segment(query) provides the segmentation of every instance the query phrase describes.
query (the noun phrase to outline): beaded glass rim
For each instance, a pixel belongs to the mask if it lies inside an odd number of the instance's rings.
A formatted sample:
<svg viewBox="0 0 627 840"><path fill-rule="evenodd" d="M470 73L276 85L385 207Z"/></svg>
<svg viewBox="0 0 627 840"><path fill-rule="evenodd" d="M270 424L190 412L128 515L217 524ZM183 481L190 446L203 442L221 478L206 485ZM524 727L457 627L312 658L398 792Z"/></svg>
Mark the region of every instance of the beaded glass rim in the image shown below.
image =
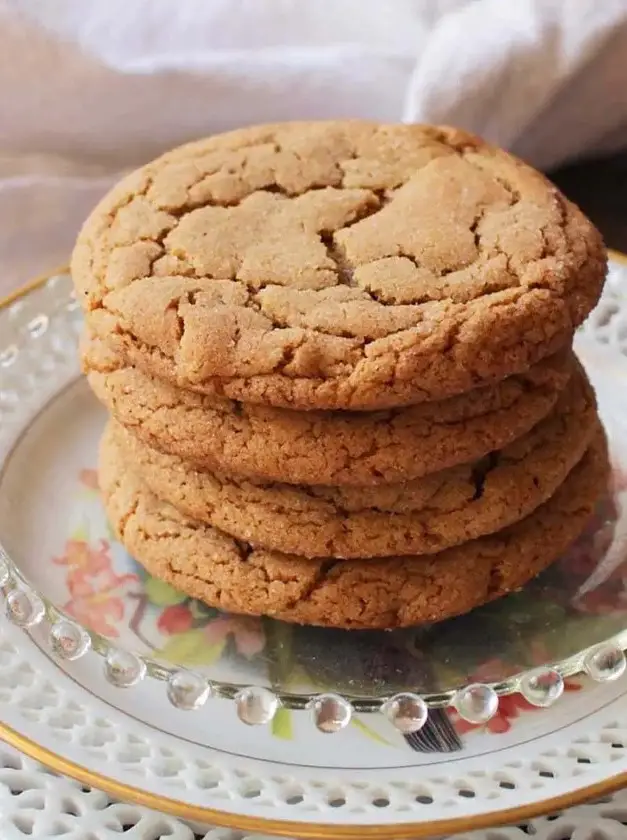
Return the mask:
<svg viewBox="0 0 627 840"><path fill-rule="evenodd" d="M498 712L499 697L519 693L533 706L548 707L558 700L564 691L564 678L583 673L598 682L618 679L626 671L627 629L562 660L517 673L500 682L471 683L449 691L422 694L405 691L387 696L366 698L331 692L300 694L276 691L256 685L244 686L209 680L201 674L122 649L105 636L84 627L36 590L0 544L0 589L7 617L15 625L27 631L37 626L45 629L52 656L71 662L93 651L103 658L106 679L114 686L128 688L148 677L166 683L168 700L179 710L197 710L213 697L234 701L239 718L248 725L268 724L281 706L291 710L310 710L315 726L324 733L338 732L348 725L354 713L383 713L399 731L407 734L419 731L428 720L429 709L452 707L462 719L474 724L485 723ZM0 304L2 308L49 285L63 283L67 288L55 311L75 312L79 306L73 297L67 269L63 268L32 283ZM606 290L604 325L624 308L624 295L611 287ZM23 332L31 335L48 322L49 311L29 316ZM14 344L7 348L0 348L0 367L9 368L17 357L18 347ZM625 266L627 258L612 254L614 261Z"/></svg>

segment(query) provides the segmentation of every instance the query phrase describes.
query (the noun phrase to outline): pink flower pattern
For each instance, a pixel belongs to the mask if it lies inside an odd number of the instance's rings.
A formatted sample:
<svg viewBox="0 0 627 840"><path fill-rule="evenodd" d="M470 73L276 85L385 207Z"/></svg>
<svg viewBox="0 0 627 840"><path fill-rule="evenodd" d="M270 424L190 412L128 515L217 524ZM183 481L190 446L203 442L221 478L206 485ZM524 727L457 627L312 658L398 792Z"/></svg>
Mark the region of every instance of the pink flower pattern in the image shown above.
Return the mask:
<svg viewBox="0 0 627 840"><path fill-rule="evenodd" d="M205 632L208 642L213 643L221 641L226 641L229 636L233 638L237 651L242 655L250 659L261 652L265 646L265 636L259 619L242 616L224 615L206 624Z"/></svg>
<svg viewBox="0 0 627 840"><path fill-rule="evenodd" d="M231 637L238 653L250 660L265 648L265 636L260 619L251 617L232 615L218 614L214 617L208 617L201 619L203 632L208 646L212 646L220 643L225 644ZM160 631L168 635L182 634L194 629L195 620L190 607L190 598L182 602L164 607L157 620L157 625Z"/></svg>
<svg viewBox="0 0 627 840"><path fill-rule="evenodd" d="M67 567L66 584L71 597L63 608L78 621L93 631L109 637L118 637L119 633L116 625L124 619L124 601L121 596L122 590L131 584L137 584L139 580L136 574L117 574L113 568L109 542L101 538L95 548L82 539L70 539L66 542L64 554L53 559L53 563Z"/></svg>
<svg viewBox="0 0 627 840"><path fill-rule="evenodd" d="M449 710L449 716L458 734L462 735L479 729L494 734L502 734L511 730L514 722L524 713L538 711L540 707L535 706L528 702L521 693L500 696L498 709L495 715L485 724L472 724L462 719L454 709ZM507 674L507 669L501 666L498 660L492 659L485 663L474 673L469 678L470 683L491 682L490 673L497 671L503 674ZM532 653L533 659L539 663L547 662L548 654L540 645L535 645ZM581 685L574 679L564 679L564 688L565 692L575 692L581 690ZM511 673L515 672L517 668L511 668Z"/></svg>

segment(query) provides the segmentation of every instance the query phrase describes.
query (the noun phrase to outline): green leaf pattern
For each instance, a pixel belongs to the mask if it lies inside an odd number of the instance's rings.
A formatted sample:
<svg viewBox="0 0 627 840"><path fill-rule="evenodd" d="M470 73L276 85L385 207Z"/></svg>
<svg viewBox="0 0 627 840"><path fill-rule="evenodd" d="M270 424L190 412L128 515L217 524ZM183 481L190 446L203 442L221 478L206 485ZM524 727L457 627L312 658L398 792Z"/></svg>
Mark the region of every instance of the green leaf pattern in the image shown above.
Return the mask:
<svg viewBox="0 0 627 840"><path fill-rule="evenodd" d="M220 659L225 646L225 641L208 643L204 629L194 629L171 636L166 642L161 649L155 651L155 657L176 664L180 664L190 667L195 667L211 665Z"/></svg>
<svg viewBox="0 0 627 840"><path fill-rule="evenodd" d="M148 577L145 582L145 589L146 595L151 604L162 607L184 603L186 596L175 589L168 584L154 577Z"/></svg>

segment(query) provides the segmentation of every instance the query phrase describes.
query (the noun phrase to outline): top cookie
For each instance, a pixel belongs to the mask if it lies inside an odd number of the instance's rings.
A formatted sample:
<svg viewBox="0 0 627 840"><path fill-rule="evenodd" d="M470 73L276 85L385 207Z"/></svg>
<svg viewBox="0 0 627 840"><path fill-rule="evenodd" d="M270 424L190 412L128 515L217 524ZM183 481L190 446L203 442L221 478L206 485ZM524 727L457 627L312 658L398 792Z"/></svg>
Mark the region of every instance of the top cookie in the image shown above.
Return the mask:
<svg viewBox="0 0 627 840"><path fill-rule="evenodd" d="M283 124L244 129L197 142L171 152L127 177L102 200L82 229L72 259L72 274L91 322L125 361L185 388L253 402L296 408L373 409L444 398L523 370L565 344L599 298L605 271L605 253L598 231L547 179L516 159L469 134L450 128L346 122Z"/></svg>

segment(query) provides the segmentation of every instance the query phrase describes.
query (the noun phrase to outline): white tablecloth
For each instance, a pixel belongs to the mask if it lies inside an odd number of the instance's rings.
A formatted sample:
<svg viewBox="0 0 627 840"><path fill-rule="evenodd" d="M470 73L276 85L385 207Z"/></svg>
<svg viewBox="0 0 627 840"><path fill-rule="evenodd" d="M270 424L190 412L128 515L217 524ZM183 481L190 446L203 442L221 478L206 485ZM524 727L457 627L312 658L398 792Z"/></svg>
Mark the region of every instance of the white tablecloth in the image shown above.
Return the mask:
<svg viewBox="0 0 627 840"><path fill-rule="evenodd" d="M393 121L438 121L460 124L516 151L543 168L585 153L600 153L627 143L627 2L619 0L281 0L0 0L0 297L20 283L66 259L82 219L119 172L187 139L245 123L298 118L362 117Z"/></svg>

